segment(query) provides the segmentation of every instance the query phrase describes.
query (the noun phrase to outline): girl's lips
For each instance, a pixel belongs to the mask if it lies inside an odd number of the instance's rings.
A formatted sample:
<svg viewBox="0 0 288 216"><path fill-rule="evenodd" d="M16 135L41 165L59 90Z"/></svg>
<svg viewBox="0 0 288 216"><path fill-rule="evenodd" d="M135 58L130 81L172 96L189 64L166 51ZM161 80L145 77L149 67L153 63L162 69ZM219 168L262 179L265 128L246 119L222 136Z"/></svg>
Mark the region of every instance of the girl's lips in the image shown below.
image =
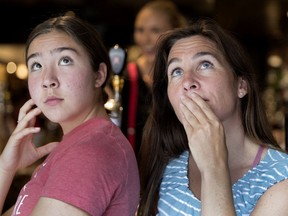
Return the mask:
<svg viewBox="0 0 288 216"><path fill-rule="evenodd" d="M43 102L47 105L54 106L62 102L63 100L63 99L55 97L50 97L48 98Z"/></svg>

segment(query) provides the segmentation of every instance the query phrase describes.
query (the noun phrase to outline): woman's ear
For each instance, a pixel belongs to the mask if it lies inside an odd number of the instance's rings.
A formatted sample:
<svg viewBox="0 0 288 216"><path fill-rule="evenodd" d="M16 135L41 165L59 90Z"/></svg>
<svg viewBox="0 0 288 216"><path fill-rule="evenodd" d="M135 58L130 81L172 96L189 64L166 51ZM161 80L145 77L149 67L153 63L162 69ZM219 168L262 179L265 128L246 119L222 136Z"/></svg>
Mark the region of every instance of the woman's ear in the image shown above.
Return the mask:
<svg viewBox="0 0 288 216"><path fill-rule="evenodd" d="M106 79L107 75L107 67L105 63L101 63L100 62L99 67L98 71L95 74L95 87L98 88L102 86Z"/></svg>
<svg viewBox="0 0 288 216"><path fill-rule="evenodd" d="M243 98L247 93L248 92L248 88L247 81L245 80L241 77L239 77L238 82L238 96L239 98Z"/></svg>

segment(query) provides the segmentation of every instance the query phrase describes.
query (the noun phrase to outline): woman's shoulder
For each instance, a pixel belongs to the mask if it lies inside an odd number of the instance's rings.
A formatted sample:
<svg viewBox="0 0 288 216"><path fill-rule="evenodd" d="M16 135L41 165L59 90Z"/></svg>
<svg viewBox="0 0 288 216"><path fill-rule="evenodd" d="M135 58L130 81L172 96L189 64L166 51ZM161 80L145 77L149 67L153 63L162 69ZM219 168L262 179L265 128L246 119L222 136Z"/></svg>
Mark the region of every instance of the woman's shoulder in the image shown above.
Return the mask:
<svg viewBox="0 0 288 216"><path fill-rule="evenodd" d="M259 164L250 170L240 179L233 185L234 200L238 209L253 209L255 204L264 193L270 188L275 185L288 179L288 156L286 153L279 150L269 148L266 153L264 157L259 163ZM244 203L244 202L248 205L240 205Z"/></svg>
<svg viewBox="0 0 288 216"><path fill-rule="evenodd" d="M184 151L183 153L176 157L172 158L171 158L166 167L165 173L176 173L182 170L182 171L187 170L188 162L189 153L188 151Z"/></svg>
<svg viewBox="0 0 288 216"><path fill-rule="evenodd" d="M164 172L162 181L162 185L169 184L169 186L172 182L170 189L179 187L185 190L188 188L188 179L187 175L188 169L188 163L189 153L188 151L184 151L183 153L178 156L171 159L167 165ZM162 187L161 191L162 190L166 187Z"/></svg>
<svg viewBox="0 0 288 216"><path fill-rule="evenodd" d="M275 179L282 180L283 178L287 179L288 177L288 154L283 151L282 151L275 149L269 148L267 151L265 156L260 162L253 170L259 176L263 176L261 177L268 176L273 176L272 179L276 181L278 180Z"/></svg>
<svg viewBox="0 0 288 216"><path fill-rule="evenodd" d="M261 162L263 163L263 165L271 166L280 165L280 164L285 166L286 165L288 164L288 154L287 152L275 149L269 148L265 156Z"/></svg>
<svg viewBox="0 0 288 216"><path fill-rule="evenodd" d="M266 153L266 154L263 159L259 162L259 164L252 169L248 171L240 181L239 180L240 184L244 184L248 183L251 187L251 184L256 185L260 188L260 185L264 188L275 184L283 180L288 179L288 154L279 150L269 148Z"/></svg>
<svg viewBox="0 0 288 216"><path fill-rule="evenodd" d="M141 48L139 46L135 45L132 45L128 47L127 50L127 60L128 62L132 62L137 60L141 54Z"/></svg>

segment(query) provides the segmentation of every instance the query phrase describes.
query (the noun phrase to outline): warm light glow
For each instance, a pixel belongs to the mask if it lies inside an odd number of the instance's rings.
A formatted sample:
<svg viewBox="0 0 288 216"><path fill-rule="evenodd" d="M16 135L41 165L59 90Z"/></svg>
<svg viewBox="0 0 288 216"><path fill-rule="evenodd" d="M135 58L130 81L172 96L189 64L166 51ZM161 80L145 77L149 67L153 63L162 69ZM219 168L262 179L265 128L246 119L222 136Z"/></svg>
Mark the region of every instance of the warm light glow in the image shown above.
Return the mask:
<svg viewBox="0 0 288 216"><path fill-rule="evenodd" d="M6 67L7 72L10 74L12 74L16 72L17 66L14 62L9 62Z"/></svg>
<svg viewBox="0 0 288 216"><path fill-rule="evenodd" d="M5 81L6 77L6 75L5 66L2 64L0 64L0 81Z"/></svg>
<svg viewBox="0 0 288 216"><path fill-rule="evenodd" d="M109 99L104 105L104 107L108 110L113 110L115 106L115 102L114 99Z"/></svg>
<svg viewBox="0 0 288 216"><path fill-rule="evenodd" d="M268 64L272 67L279 67L281 66L283 61L282 62L282 58L278 55L272 55L268 57Z"/></svg>
<svg viewBox="0 0 288 216"><path fill-rule="evenodd" d="M20 79L26 79L28 76L28 72L27 68L25 64L19 64L16 72L16 76Z"/></svg>

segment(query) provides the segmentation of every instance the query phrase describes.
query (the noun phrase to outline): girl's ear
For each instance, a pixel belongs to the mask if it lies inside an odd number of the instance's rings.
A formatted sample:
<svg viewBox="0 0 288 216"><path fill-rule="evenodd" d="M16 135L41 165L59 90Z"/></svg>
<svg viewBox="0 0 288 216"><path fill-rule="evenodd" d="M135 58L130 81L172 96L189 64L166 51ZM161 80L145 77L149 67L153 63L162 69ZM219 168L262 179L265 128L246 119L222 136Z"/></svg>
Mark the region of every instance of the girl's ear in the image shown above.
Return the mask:
<svg viewBox="0 0 288 216"><path fill-rule="evenodd" d="M248 90L247 91L248 87L246 79L245 81L241 76L238 80L238 97L241 98L242 98L247 94Z"/></svg>
<svg viewBox="0 0 288 216"><path fill-rule="evenodd" d="M102 86L106 79L107 75L107 67L105 63L101 63L100 62L99 67L98 71L95 74L95 87L98 88Z"/></svg>

